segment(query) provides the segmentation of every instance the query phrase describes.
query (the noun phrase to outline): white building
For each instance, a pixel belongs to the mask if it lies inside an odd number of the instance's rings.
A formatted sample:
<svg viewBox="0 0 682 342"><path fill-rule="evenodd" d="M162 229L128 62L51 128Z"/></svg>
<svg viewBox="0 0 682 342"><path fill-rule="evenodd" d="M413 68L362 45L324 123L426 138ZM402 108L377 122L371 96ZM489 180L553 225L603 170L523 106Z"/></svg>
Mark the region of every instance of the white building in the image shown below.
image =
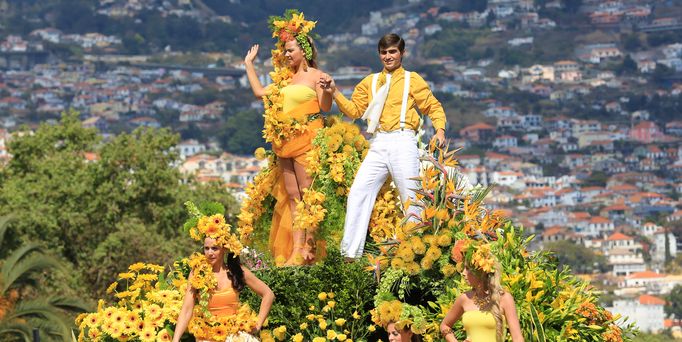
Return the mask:
<svg viewBox="0 0 682 342"><path fill-rule="evenodd" d="M523 179L523 174L519 172L511 171L494 171L491 176L491 181L498 185L505 186L516 189L523 189L525 186L525 182Z"/></svg>
<svg viewBox="0 0 682 342"><path fill-rule="evenodd" d="M612 274L615 276L627 276L634 273L646 271L646 266L642 254L638 252L634 252L626 249L612 249L607 252L608 261L608 265L612 267Z"/></svg>
<svg viewBox="0 0 682 342"><path fill-rule="evenodd" d="M502 136L496 137L494 141L493 142L493 147L500 149L507 149L512 147L516 147L518 146L518 142L516 137L508 135L504 135Z"/></svg>
<svg viewBox="0 0 682 342"><path fill-rule="evenodd" d="M608 232L613 231L614 225L612 221L607 218L598 216L596 217L592 217L587 225L587 230L586 228L585 234L590 236L597 237Z"/></svg>
<svg viewBox="0 0 682 342"><path fill-rule="evenodd" d="M662 264L665 262L666 254L666 236L667 234L668 246L669 254L671 258L675 258L677 254L677 242L676 238L672 232L666 232L663 228L654 233L653 240L653 245L651 257L652 257L652 262Z"/></svg>
<svg viewBox="0 0 682 342"><path fill-rule="evenodd" d="M207 147L203 144L200 144L197 140L191 139L180 142L177 146L177 149L180 155L181 159L186 159L187 157L192 156L205 151Z"/></svg>
<svg viewBox="0 0 682 342"><path fill-rule="evenodd" d="M612 308L607 309L613 313L621 315L628 318L628 322L634 322L640 330L645 332L656 333L664 329L664 324L665 314L664 312L665 300L651 295L641 295L637 298L633 299L625 299L615 300Z"/></svg>

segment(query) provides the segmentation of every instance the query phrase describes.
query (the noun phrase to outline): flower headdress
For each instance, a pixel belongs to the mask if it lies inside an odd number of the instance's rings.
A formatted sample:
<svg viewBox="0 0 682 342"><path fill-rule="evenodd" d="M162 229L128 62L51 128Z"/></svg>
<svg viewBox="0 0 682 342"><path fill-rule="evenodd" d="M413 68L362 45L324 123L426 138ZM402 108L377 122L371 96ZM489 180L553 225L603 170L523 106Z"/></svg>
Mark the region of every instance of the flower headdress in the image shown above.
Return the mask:
<svg viewBox="0 0 682 342"><path fill-rule="evenodd" d="M215 239L217 244L225 248L236 256L238 256L243 248L243 246L240 241L238 232L226 223L224 215L226 209L219 203L214 202L202 203L199 207L189 201L185 203L191 218L184 223L184 229L189 232L190 236L195 240L202 241L207 237Z"/></svg>
<svg viewBox="0 0 682 342"><path fill-rule="evenodd" d="M288 117L283 115L283 97L279 91L289 84L293 76L293 72L288 64L284 49L285 43L294 38L304 51L306 60L310 61L313 57L313 49L308 39L311 35L311 31L315 26L316 22L305 20L304 15L296 10L290 9L285 12L284 17L270 16L269 25L273 33L273 38L279 38L275 49L271 49L274 70L270 74L273 83L268 87L269 93L263 97L265 110L263 136L267 142L272 143L275 147L279 147L287 140L304 132L308 129L307 121L309 117Z"/></svg>
<svg viewBox="0 0 682 342"><path fill-rule="evenodd" d="M281 49L287 41L294 40L294 38L304 51L306 60L311 60L313 57L313 50L308 38L311 31L315 26L316 22L305 20L303 13L293 9L287 9L283 17L277 16L271 16L269 19L269 25L273 33L272 38L279 38L278 47Z"/></svg>
<svg viewBox="0 0 682 342"><path fill-rule="evenodd" d="M478 233L478 234L462 239L456 241L451 251L451 259L457 263L457 267L460 271L465 267L488 274L495 272L496 258L492 250L491 240L494 240L488 234Z"/></svg>

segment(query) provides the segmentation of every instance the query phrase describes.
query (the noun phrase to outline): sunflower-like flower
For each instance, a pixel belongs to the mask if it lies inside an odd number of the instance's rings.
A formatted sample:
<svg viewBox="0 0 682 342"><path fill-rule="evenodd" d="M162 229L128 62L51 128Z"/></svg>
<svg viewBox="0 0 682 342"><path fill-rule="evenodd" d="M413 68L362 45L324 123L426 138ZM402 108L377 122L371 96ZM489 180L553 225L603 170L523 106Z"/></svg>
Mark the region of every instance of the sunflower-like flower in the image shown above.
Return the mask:
<svg viewBox="0 0 682 342"><path fill-rule="evenodd" d="M185 229L189 231L190 236L197 241L202 241L206 238L210 238L215 239L217 244L221 246L237 256L241 253L243 246L240 240L241 234L233 230L231 225L227 224L224 215L225 210L223 206L217 203L206 203L202 204L203 211L193 203L188 201L185 204L189 212L192 217L185 223Z"/></svg>

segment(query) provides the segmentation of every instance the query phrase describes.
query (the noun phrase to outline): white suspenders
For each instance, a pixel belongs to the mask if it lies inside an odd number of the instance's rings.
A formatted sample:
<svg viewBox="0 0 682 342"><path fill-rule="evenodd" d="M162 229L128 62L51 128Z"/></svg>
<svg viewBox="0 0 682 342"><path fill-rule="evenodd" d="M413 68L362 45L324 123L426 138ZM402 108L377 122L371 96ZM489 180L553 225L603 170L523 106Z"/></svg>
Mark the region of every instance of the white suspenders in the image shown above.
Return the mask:
<svg viewBox="0 0 682 342"><path fill-rule="evenodd" d="M410 72L405 70L404 81L404 89L402 99L400 115L400 129L403 130L405 126L407 107L407 103L409 95L410 81ZM377 84L380 73L374 73L372 79L372 95L376 97L377 88ZM391 74L386 74L386 83L390 85L391 78Z"/></svg>

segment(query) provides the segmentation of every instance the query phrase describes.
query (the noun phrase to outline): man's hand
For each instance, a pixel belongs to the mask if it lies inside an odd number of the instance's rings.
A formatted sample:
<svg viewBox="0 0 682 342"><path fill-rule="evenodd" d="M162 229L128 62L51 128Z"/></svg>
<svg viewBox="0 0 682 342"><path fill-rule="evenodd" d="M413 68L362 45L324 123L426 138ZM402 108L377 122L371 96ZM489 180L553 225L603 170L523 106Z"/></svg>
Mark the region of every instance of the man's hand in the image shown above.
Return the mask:
<svg viewBox="0 0 682 342"><path fill-rule="evenodd" d="M442 129L437 129L436 135L431 139L434 140L434 138L437 142L437 146L442 148L443 147L445 146L445 139L444 130Z"/></svg>

